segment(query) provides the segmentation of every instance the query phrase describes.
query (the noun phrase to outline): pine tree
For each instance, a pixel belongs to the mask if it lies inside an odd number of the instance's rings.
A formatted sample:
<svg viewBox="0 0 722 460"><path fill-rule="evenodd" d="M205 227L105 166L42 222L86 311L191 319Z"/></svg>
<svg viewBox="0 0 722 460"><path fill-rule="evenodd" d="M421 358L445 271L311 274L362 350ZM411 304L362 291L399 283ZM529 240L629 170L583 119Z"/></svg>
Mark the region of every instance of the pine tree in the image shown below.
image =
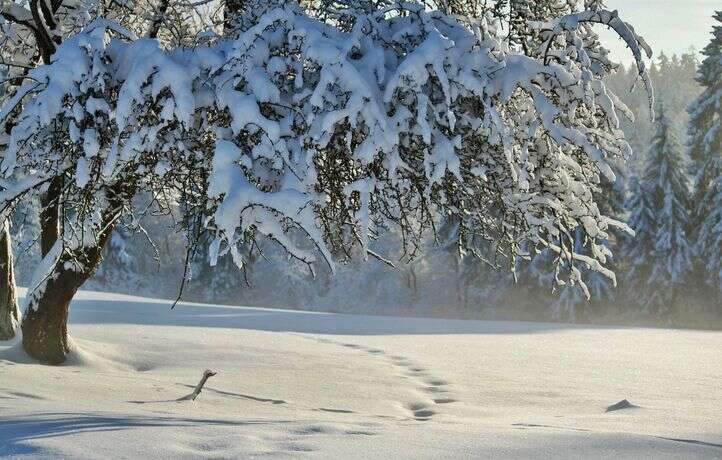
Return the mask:
<svg viewBox="0 0 722 460"><path fill-rule="evenodd" d="M111 289L115 291L121 291L125 290L131 292L138 288L138 278L137 274L138 270L136 259L133 255L130 250L132 235L126 227L119 226L111 237L105 252L103 260L94 276L96 281L105 289Z"/></svg>
<svg viewBox="0 0 722 460"><path fill-rule="evenodd" d="M637 234L630 242L627 254L629 261L629 285L632 300L639 302L645 311L665 316L675 308L682 286L691 268L691 251L687 236L689 200L689 192L682 148L664 111L662 107L658 110L657 129L651 145L640 182L636 184L630 204L631 213L630 224Z"/></svg>
<svg viewBox="0 0 722 460"><path fill-rule="evenodd" d="M705 57L699 69L697 81L705 90L689 108L690 119L689 128L689 141L692 173L695 180L693 200L694 206L691 218L691 227L695 233L695 248L697 265L701 278L721 292L720 285L722 281L722 262L719 257L722 247L722 226L720 212L722 201L720 186L722 179L722 105L722 39L722 25L718 25L713 28L713 38L703 52ZM722 11L718 11L713 17L722 24Z"/></svg>
<svg viewBox="0 0 722 460"><path fill-rule="evenodd" d="M697 230L695 250L695 260L704 282L715 291L714 295L718 296L722 294L722 159L718 153L716 159L710 161L711 165L709 169L717 171L717 176L711 183L707 184L707 191L696 207L697 212L704 215L704 219Z"/></svg>
<svg viewBox="0 0 722 460"><path fill-rule="evenodd" d="M703 51L705 58L699 68L696 80L704 89L703 93L689 106L690 121L689 126L691 166L696 170L696 194L703 195L706 191L706 186L716 177L705 177L699 173L704 171L706 165L713 166L715 157L719 154L722 143L722 106L720 102L722 96L722 9L715 14L715 19L721 23L713 28L713 38Z"/></svg>
<svg viewBox="0 0 722 460"><path fill-rule="evenodd" d="M651 195L647 194L642 186L640 178L635 176L630 181L630 195L626 205L630 212L629 225L635 232L634 237L625 238L625 258L628 264L626 278L631 286L635 280L647 280L651 273L651 255L654 248L654 238L655 212L651 199Z"/></svg>

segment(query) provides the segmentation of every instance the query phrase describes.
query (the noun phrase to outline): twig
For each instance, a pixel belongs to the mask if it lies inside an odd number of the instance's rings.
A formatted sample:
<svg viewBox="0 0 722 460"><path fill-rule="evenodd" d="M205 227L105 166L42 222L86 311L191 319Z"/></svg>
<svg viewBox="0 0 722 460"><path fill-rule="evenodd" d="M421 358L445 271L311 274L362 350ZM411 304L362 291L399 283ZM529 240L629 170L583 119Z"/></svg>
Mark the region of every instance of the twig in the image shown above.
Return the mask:
<svg viewBox="0 0 722 460"><path fill-rule="evenodd" d="M201 392L208 379L213 376L217 375L217 372L212 371L207 369L204 372L201 379L197 385L192 393L186 396L179 399L179 401L186 400L191 400L195 401Z"/></svg>
<svg viewBox="0 0 722 460"><path fill-rule="evenodd" d="M381 262L395 269L397 268L395 264L391 261L385 258L379 254L375 252L370 249L367 249L367 254L371 256Z"/></svg>

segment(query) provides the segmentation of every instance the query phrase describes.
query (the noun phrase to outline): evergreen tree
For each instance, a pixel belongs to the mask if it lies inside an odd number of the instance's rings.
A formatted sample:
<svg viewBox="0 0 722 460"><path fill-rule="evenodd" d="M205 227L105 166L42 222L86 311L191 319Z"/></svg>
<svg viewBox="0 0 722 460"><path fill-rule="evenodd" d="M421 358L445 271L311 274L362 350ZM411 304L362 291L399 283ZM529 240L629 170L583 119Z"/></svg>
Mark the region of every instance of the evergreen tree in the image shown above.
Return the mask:
<svg viewBox="0 0 722 460"><path fill-rule="evenodd" d="M630 182L630 194L626 206L630 213L628 223L635 232L634 237L627 237L624 241L624 255L627 265L625 276L630 299L635 299L634 294L638 288L644 287L652 271L652 258L655 242L655 212L651 197L643 188L641 178L634 176Z"/></svg>
<svg viewBox="0 0 722 460"><path fill-rule="evenodd" d="M629 264L628 280L633 299L639 302L646 311L667 316L676 305L681 286L685 281L691 267L690 246L687 238L689 199L689 192L682 148L664 111L661 107L658 111L657 129L650 148L640 182L636 184L630 207L631 211L630 224L637 234L631 241L628 252Z"/></svg>
<svg viewBox="0 0 722 460"><path fill-rule="evenodd" d="M695 192L701 196L706 192L706 186L716 177L705 177L699 173L704 171L706 165L714 166L714 160L719 154L722 143L722 105L720 101L722 97L722 25L718 25L713 28L713 38L703 51L705 58L699 68L696 80L702 87L704 91L689 108L690 121L689 125L690 145L690 156L697 180ZM715 14L714 18L722 24L722 9Z"/></svg>
<svg viewBox="0 0 722 460"><path fill-rule="evenodd" d="M138 271L136 259L131 253L131 242L133 235L125 226L119 226L113 234L105 251L103 260L95 274L95 281L99 283L103 288L108 288L117 291L125 289L130 290L137 289L138 283Z"/></svg>
<svg viewBox="0 0 722 460"><path fill-rule="evenodd" d="M718 25L713 28L713 38L702 53L706 56L701 65L696 80L705 90L689 108L690 119L689 130L690 152L692 171L695 180L691 228L696 234L696 258L701 276L708 284L714 286L719 294L722 281L722 215L722 105L722 39L722 25ZM718 11L713 17L722 24L722 11Z"/></svg>
<svg viewBox="0 0 722 460"><path fill-rule="evenodd" d="M245 278L248 269L253 259L250 254L243 266L243 270L238 270L230 254L218 254L215 260L210 263L213 255L209 248L209 235L204 234L191 250L191 257L189 269L189 287L194 296L205 302L227 302L231 300L240 301L241 293L247 282Z"/></svg>
<svg viewBox="0 0 722 460"><path fill-rule="evenodd" d="M707 191L696 207L697 212L703 210L704 219L697 230L697 236L695 250L695 259L703 280L708 286L713 288L718 297L722 292L722 161L718 152L718 157L709 163L714 164L710 168L718 172L717 176L711 183L707 184Z"/></svg>

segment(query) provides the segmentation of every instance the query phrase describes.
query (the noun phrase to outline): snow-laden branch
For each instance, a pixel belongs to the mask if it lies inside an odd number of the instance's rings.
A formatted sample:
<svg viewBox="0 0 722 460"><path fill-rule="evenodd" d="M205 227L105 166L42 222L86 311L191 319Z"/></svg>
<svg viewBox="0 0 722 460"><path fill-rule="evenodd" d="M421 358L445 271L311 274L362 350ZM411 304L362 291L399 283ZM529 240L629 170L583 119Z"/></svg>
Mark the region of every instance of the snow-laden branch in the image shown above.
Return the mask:
<svg viewBox="0 0 722 460"><path fill-rule="evenodd" d="M458 239L472 234L488 237L513 257L523 245L556 246L557 252L611 277L603 265L607 255L599 242L606 239L610 221L600 213L592 195L602 175L614 178L608 160L624 157L630 149L619 130L617 102L594 71L584 43L575 33L579 22L601 22L609 25L631 44L643 78L647 79L640 53L644 42L611 12L583 12L545 25L545 58L516 54L490 29L480 34L481 25L409 4L400 5L410 14L396 15L383 10L357 13L352 27L344 30L310 16L294 3L258 9L238 37L209 46L165 51L153 40L132 38L110 22L101 21L60 45L51 65L32 70L30 77L43 85L31 93L26 84L27 102L16 119L9 140L5 187L15 191L27 176L70 175L73 179L61 195L79 229L105 201L107 190L121 183L179 198L185 222L201 222L215 237L210 257L229 253L240 267L244 265L242 247L262 235L278 241L294 257L310 265L316 249L330 264L333 253L346 253L357 243L368 253L368 240L391 223L400 226L409 245L444 218L459 221ZM589 256L577 253L572 232L580 225L589 237Z"/></svg>
<svg viewBox="0 0 722 460"><path fill-rule="evenodd" d="M34 21L31 12L13 0L0 0L0 15L11 21L21 24L29 24L34 25Z"/></svg>
<svg viewBox="0 0 722 460"><path fill-rule="evenodd" d="M572 34L571 42L578 44L580 40L575 36L580 24L586 23L603 25L608 27L616 33L626 44L633 56L637 67L639 77L642 81L647 92L651 116L654 118L654 92L650 77L648 73L644 59L644 54L648 58L652 58L652 50L643 37L639 36L631 25L620 18L617 10L611 11L600 9L595 9L565 16L549 22L535 24L536 28L540 31L545 40L543 45L545 61L548 61L555 38L562 34ZM589 59L587 52L582 47L578 47L579 51L583 53L582 59Z"/></svg>

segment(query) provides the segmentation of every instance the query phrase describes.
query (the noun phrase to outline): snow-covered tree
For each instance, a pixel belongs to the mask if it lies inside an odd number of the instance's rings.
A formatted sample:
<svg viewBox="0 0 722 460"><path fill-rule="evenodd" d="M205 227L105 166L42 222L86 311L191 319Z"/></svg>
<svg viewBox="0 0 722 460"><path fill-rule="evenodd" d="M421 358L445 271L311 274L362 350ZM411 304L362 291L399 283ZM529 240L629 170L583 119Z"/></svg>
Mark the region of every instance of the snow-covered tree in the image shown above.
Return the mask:
<svg viewBox="0 0 722 460"><path fill-rule="evenodd" d="M198 12L195 5L182 2L181 6L173 5L167 0L156 2L108 2L82 1L70 3L59 1L51 2L0 0L0 70L3 78L0 82L0 133L0 153L4 155L10 131L28 95L43 84L33 80L31 74L33 69L40 64L49 64L53 55L66 37L77 33L90 17L101 15L120 21L131 30L147 34L151 38L165 37L164 43L182 44L181 36L187 37L191 32L204 26L203 21L190 16ZM60 223L58 194L62 193L62 180L57 180L37 194L41 205L39 220L44 230L40 236L40 254L47 255L58 236ZM8 225L3 225L1 238L9 243L0 246L0 282L10 282L14 280L11 238ZM14 296L15 286L3 286L2 291ZM6 217L12 215L12 209L7 208L1 214ZM12 309L13 300L9 297L7 309ZM61 337L65 334L64 329L59 327L58 332ZM9 318L18 316L9 314L0 316ZM7 322L5 330L12 326Z"/></svg>
<svg viewBox="0 0 722 460"><path fill-rule="evenodd" d="M714 26L712 33L713 37L702 53L705 57L699 67L696 80L703 87L703 93L689 106L690 122L689 120L690 158L693 166L696 179L696 193L702 196L706 191L706 182L714 180L717 176L705 178L703 174L706 165L713 162L719 155L722 143L722 105L721 101L722 93L722 9L713 16L720 24Z"/></svg>
<svg viewBox="0 0 722 460"><path fill-rule="evenodd" d="M585 291L575 284L569 283L562 286L559 291L558 297L554 298L552 305L552 314L554 319L559 320L576 321L579 308L590 300L591 294ZM581 251L583 245L583 240L584 236L582 231L578 228L575 232L575 238L577 246Z"/></svg>
<svg viewBox="0 0 722 460"><path fill-rule="evenodd" d="M156 41L140 38L108 20L96 19L79 34L58 46L50 64L30 71L31 80L16 93L26 101L15 119L2 167L5 176L0 202L6 210L26 196L41 194L53 216L42 223L44 256L29 296L22 328L25 350L45 362L61 362L68 350L66 322L69 303L78 288L91 276L119 218L134 213L133 198L142 189L167 206L180 205L186 227L199 225L212 235L209 253L212 265L227 253L240 268L246 263L244 247L266 236L276 241L298 260L312 267L318 255L333 268L333 253L350 253L354 246L369 254L369 241L388 225L399 227L408 245L436 227L441 217L458 219L460 239L472 234L487 236L513 256L524 242L545 247L569 266L569 278L583 284L577 264L614 277L604 266L609 254L603 243L615 222L600 213L592 193L601 176L614 177L608 161L629 154L615 113L619 102L606 91L578 34L581 24L604 23L616 31L632 49L644 82L649 83L642 58L643 42L614 12L589 10L535 25L540 41L539 58L512 51L486 19L463 19L408 2L358 15L349 29L318 20L291 1L252 4L232 37L207 46L162 50ZM583 226L587 255L576 251L572 231Z"/></svg>
<svg viewBox="0 0 722 460"><path fill-rule="evenodd" d="M523 267L526 272L522 280L537 302L545 302L550 306L553 320L586 321L591 315L598 315L615 301L617 292L614 280L596 271L579 267L585 281L583 286L578 283L559 283L559 279L565 279L564 271L569 268L564 264L551 264L551 254L546 250L535 257L529 267ZM625 182L626 176L618 163L610 162L616 177L614 181L603 179L593 194L601 213L620 222L624 219ZM618 246L628 235L625 230L619 229L610 231L609 238L601 242L611 253L615 253ZM574 233L575 243L578 252L584 253L586 245L584 241L586 236L582 228L577 228ZM616 272L619 267L617 257L610 257L606 265ZM555 288L560 284L559 290Z"/></svg>
<svg viewBox="0 0 722 460"><path fill-rule="evenodd" d="M722 25L716 25L713 29L713 38L702 53L706 56L699 69L697 81L705 89L690 107L689 137L692 172L695 178L691 227L696 233L696 260L699 261L700 274L709 285L714 287L718 294L722 292L722 263L719 257L722 251L722 222L720 213L722 198L720 187L722 183ZM722 24L722 11L718 11L713 17Z"/></svg>
<svg viewBox="0 0 722 460"><path fill-rule="evenodd" d="M3 0L0 5L0 102L4 108L0 113L0 155L4 155L7 144L7 138L12 124L5 121L19 109L20 102L15 91L26 79L30 70L37 64L39 57L47 63L56 45L60 41L57 22L49 20L42 29L34 24L42 21L41 14L46 14L46 19L58 12L63 7L62 2L41 5L36 1L32 2L27 9L21 4L8 0ZM8 209L0 214L1 235L0 242L0 339L8 339L14 337L18 321L18 314L10 221L12 212ZM64 18L70 17L72 22L73 15L63 14ZM54 34L52 40L49 33Z"/></svg>
<svg viewBox="0 0 722 460"><path fill-rule="evenodd" d="M625 165L618 162L612 162L611 166L615 173L615 180L611 181L604 179L595 193L595 198L600 210L603 214L619 221L624 221L626 217L626 211L625 204L627 192L627 176ZM589 301L581 305L585 313L600 314L602 310L616 301L617 297L617 291L614 284L609 278L602 276L597 272L589 271L586 277L589 294ZM608 240L601 242L615 255L610 258L608 265L613 271L617 272L620 266L622 252L618 250L628 233L619 229L611 230Z"/></svg>
<svg viewBox="0 0 722 460"><path fill-rule="evenodd" d="M29 200L22 203L15 208L10 220L11 224L12 252L14 256L16 281L26 287L32 277L34 269L40 257L37 242L40 236L40 229L39 220L40 212L38 200Z"/></svg>
<svg viewBox="0 0 722 460"><path fill-rule="evenodd" d="M577 283L567 283L560 288L557 296L553 296L550 302L552 309L552 315L554 319L578 322L586 322L592 317L601 315L604 309L613 304L617 298L617 290L613 281L597 272L589 270L582 270L585 281L585 286L581 286ZM579 228L575 233L579 246L583 247L584 234ZM613 258L608 264L616 270L618 266ZM610 245L609 239L604 244Z"/></svg>
<svg viewBox="0 0 722 460"><path fill-rule="evenodd" d="M203 301L210 302L226 302L230 299L243 299L242 292L249 286L248 272L252 270L256 258L251 255L246 256L242 270L238 270L231 256L227 255L218 258L214 267L210 266L209 241L203 241L211 235L201 235L201 240L197 242L192 249L195 253L191 254L188 269L190 273L188 277L190 286ZM278 279L279 285L283 283Z"/></svg>
<svg viewBox="0 0 722 460"><path fill-rule="evenodd" d="M627 262L627 272L625 276L628 282L628 287L633 294L636 287L648 280L651 274L653 259L649 256L653 254L656 238L656 210L652 195L645 190L642 177L633 176L630 181L630 191L626 206L630 214L628 221L629 226L634 230L635 234L624 238L624 257Z"/></svg>
<svg viewBox="0 0 722 460"><path fill-rule="evenodd" d="M697 237L695 251L695 258L702 270L703 280L718 297L722 292L722 154L718 154L716 164L710 165L710 169L714 168L718 173L717 177L710 183L706 185L707 190L705 194L697 204L696 208L705 210L704 219L696 232Z"/></svg>
<svg viewBox="0 0 722 460"><path fill-rule="evenodd" d="M664 110L660 109L657 121L657 130L647 157L643 175L635 186L630 207L632 213L630 223L636 234L628 251L630 261L629 286L634 300L651 312L667 316L675 307L682 287L691 270L691 246L687 234L689 222L689 191L684 151Z"/></svg>

